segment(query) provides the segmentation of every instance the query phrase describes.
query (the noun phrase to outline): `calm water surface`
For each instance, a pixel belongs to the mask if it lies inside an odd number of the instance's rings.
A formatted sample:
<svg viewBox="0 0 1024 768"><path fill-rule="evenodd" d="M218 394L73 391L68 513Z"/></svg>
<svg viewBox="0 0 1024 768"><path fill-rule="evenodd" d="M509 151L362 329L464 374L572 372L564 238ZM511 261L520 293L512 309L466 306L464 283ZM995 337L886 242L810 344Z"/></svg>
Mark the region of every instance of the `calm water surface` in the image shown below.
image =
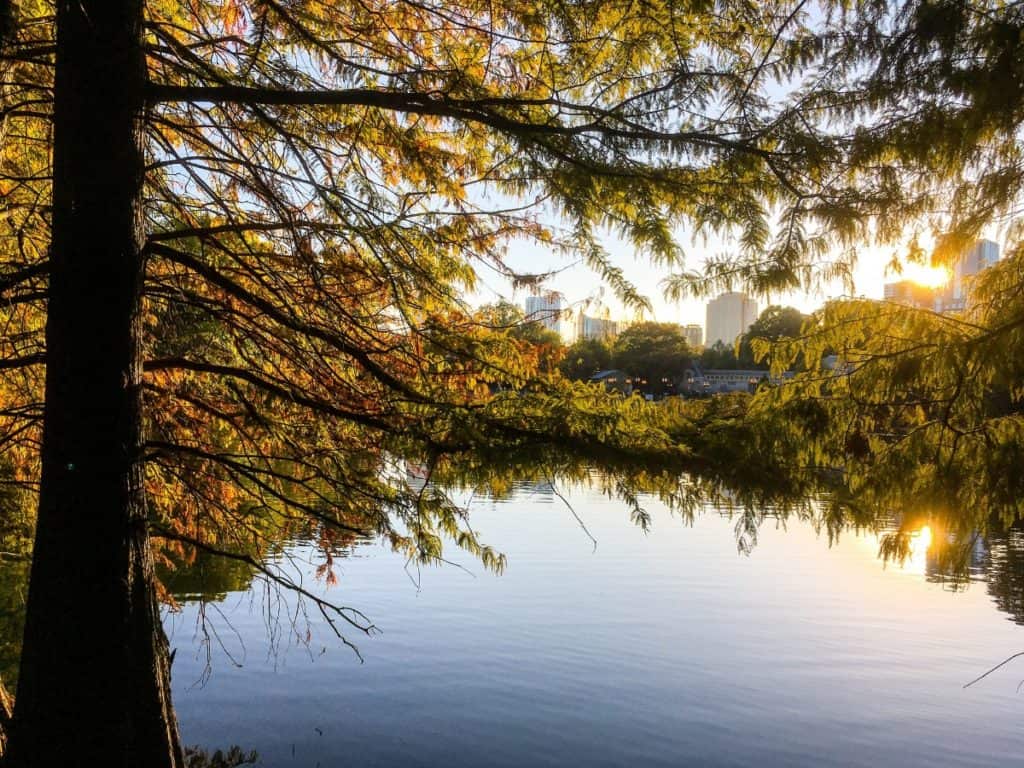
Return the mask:
<svg viewBox="0 0 1024 768"><path fill-rule="evenodd" d="M508 502L474 501L471 521L478 532L508 555L510 567L502 577L487 573L469 559L455 555L473 574L449 566L408 574L401 559L377 544L362 544L334 562L335 586L314 574L324 558L309 544L296 543L287 550L308 588L367 612L383 633L356 639L365 664L333 638L310 605L307 624L296 604L255 585L205 605L190 599L166 623L176 655L174 693L185 742L212 748L236 744L259 751L263 765L282 766L990 766L1024 763L1024 695L1016 692L1024 660L965 691L961 685L1024 645L1024 632L1006 611L1020 613L1020 568L1015 546L978 548L979 571L994 571L990 584L975 582L959 592L930 578L924 548L904 567L882 566L874 537L848 534L832 548L807 525L766 523L751 556L738 555L731 521L710 510L689 527L651 501L654 528L646 535L630 523L622 504L581 488L566 492L598 542L596 550L561 501L543 487L525 486ZM204 613L210 628L210 675L198 621Z"/></svg>

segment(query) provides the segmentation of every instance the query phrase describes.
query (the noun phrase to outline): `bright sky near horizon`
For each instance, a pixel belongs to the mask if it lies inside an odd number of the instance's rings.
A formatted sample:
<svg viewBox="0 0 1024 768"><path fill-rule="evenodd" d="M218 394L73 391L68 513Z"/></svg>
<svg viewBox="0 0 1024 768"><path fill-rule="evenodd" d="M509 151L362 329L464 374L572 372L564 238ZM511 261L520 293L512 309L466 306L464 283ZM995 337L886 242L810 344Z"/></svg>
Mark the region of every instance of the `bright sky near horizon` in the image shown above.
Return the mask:
<svg viewBox="0 0 1024 768"><path fill-rule="evenodd" d="M687 299L677 302L665 299L660 283L668 273L667 268L654 265L625 241L610 234L602 241L614 262L653 304L655 321L705 325L706 298ZM561 269L544 283L544 289L562 292L571 306L599 296L602 285L601 277L583 264L570 262L538 245L515 242L509 248L507 263L515 270L528 273L541 273ZM906 263L900 275L885 272L897 248L872 246L863 248L854 272L855 296L882 299L884 283L908 278L928 285L937 285L944 281L944 271L924 265ZM483 304L505 299L521 306L530 291L525 289L514 291L509 281L495 272L482 270L477 291L469 298L472 304ZM836 282L819 294L799 293L780 293L757 298L759 311L772 304L790 305L807 313L821 306L826 300L846 295L842 285ZM724 240L693 241L684 237L679 241L684 244L688 268L699 268L706 257L728 252L728 245ZM602 299L614 318L630 316L606 287Z"/></svg>

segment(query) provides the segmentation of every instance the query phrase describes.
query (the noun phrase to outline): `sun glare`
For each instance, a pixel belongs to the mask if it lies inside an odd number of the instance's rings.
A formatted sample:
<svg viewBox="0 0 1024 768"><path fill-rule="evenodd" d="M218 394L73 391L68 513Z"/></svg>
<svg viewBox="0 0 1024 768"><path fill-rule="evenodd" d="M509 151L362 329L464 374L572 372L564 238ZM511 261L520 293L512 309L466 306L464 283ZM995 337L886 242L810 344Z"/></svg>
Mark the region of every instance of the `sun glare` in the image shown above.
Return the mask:
<svg viewBox="0 0 1024 768"><path fill-rule="evenodd" d="M949 271L944 267L931 266L911 263L904 265L902 272L902 277L922 286L930 288L937 288L945 284L949 281L950 275Z"/></svg>
<svg viewBox="0 0 1024 768"><path fill-rule="evenodd" d="M931 546L933 538L932 532L930 526L924 525L917 534L917 544L923 551L927 551Z"/></svg>
<svg viewBox="0 0 1024 768"><path fill-rule="evenodd" d="M910 549L909 557L903 565L903 569L908 572L922 574L926 571L928 552L932 545L933 537L930 526L926 525L915 533L911 534Z"/></svg>

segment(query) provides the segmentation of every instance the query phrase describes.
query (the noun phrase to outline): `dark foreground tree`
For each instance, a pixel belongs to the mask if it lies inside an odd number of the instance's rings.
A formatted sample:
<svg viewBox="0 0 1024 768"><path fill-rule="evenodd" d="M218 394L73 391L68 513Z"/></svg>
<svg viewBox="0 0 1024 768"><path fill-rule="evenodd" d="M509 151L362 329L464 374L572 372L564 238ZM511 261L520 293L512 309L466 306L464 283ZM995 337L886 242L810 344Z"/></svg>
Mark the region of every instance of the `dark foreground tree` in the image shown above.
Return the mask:
<svg viewBox="0 0 1024 768"><path fill-rule="evenodd" d="M933 167L962 168L971 142L988 143L1011 170L1021 82L1014 11L956 3L858 3L821 35L807 28L806 3L788 0L569 4L199 0L24 0L3 5L0 301L0 440L13 486L39 498L24 646L8 758L17 768L80 764L176 766L183 760L169 695L169 664L156 601L153 558L192 549L255 561L268 515L283 525L300 517L339 530L379 535L414 558L437 561L443 535L500 566L443 494L411 491L402 481L405 458L442 474L452 458L481 467L522 456L554 463L566 457L663 461L677 472L701 450L729 451L688 420L543 378L529 353L479 323L458 298L484 269L510 275L502 250L510 238L527 238L592 265L631 306L644 303L601 248L596 233L609 226L661 264L684 266L672 233L680 222L737 236L741 258L672 280L673 290L746 281L756 289L806 287L849 272L849 253L814 268L830 237L851 245L866 233L873 213L892 213L882 234L929 207ZM769 82L792 84L816 57L828 62L787 105L763 97ZM316 605L340 627L365 632L369 622L354 610L321 602ZM1021 176L981 170L982 189L1017 192ZM984 105L975 61L1007 86ZM876 129L846 135L850 120L882 114ZM845 86L880 62L875 75L852 95ZM883 162L893 143L902 148L895 173ZM885 105L909 109L908 120L889 121ZM844 189L862 168L862 194ZM958 213L985 212L965 197ZM496 380L513 391L493 396Z"/></svg>
<svg viewBox="0 0 1024 768"><path fill-rule="evenodd" d="M379 535L417 559L438 559L442 533L496 564L443 496L411 492L395 475L406 456L436 469L452 454L506 457L517 448L561 444L577 454L676 454L663 432L622 424L613 401L599 393L530 387L537 365L505 336L481 327L458 299L482 267L508 274L501 251L509 237L526 237L586 260L633 306L644 303L601 250L594 232L610 225L662 263L681 258L670 232L685 217L702 226L736 226L751 243L764 242L771 205L788 196L812 159L794 136L800 123L759 100L763 70L789 66L801 58L797 3L727 0L713 13L702 4L585 5L298 2L35 1L5 5L3 51L3 188L7 217L2 237L4 448L15 464L14 481L39 495L23 653L8 758L18 768L67 764L175 766L183 761L169 691L169 662L155 595L154 542L248 558L261 533L254 513L310 517L326 525ZM364 632L370 626L356 611L320 603L330 619ZM491 397L494 380L512 383L522 397ZM826 202L800 214L821 219Z"/></svg>
<svg viewBox="0 0 1024 768"><path fill-rule="evenodd" d="M51 237L47 267L45 416L42 439L39 507L23 653L10 750L14 765L53 765L58 757L43 724L50 722L66 754L102 760L101 755L124 755L125 764L170 764L181 751L170 697L168 656L155 595L144 481L142 418L142 293L145 228L142 191L145 172L144 125L146 70L141 2L96 4L91 9L58 3L53 83ZM96 701L120 702L118 713L102 713L58 689L69 687L92 691ZM54 620L58 616L76 636L54 641ZM86 620L81 606L88 604L93 618ZM99 634L90 640L89 622Z"/></svg>
<svg viewBox="0 0 1024 768"><path fill-rule="evenodd" d="M800 338L803 323L806 319L805 315L795 308L772 305L763 310L755 322L750 326L745 335L748 339L758 338L770 341L776 341L783 338Z"/></svg>

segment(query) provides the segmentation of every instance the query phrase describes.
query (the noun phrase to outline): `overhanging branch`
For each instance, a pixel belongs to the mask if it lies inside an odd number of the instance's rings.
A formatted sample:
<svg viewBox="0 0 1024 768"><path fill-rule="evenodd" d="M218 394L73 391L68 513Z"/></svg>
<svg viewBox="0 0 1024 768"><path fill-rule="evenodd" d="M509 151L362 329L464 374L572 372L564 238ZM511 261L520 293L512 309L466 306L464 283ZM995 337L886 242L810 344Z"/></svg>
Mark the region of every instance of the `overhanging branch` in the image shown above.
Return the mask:
<svg viewBox="0 0 1024 768"><path fill-rule="evenodd" d="M614 110L547 99L543 100L506 98L460 99L436 93L416 93L376 89L306 89L286 90L227 85L205 86L186 86L151 84L148 90L148 100L152 103L178 102L255 105L306 106L363 106L420 115L443 117L479 123L498 130L517 135L553 135L568 136L595 135L637 141L657 141L675 144L689 144L744 152L763 157L772 156L771 152L742 140L732 139L707 131L691 131L675 132L635 127ZM535 122L517 118L495 111L495 107L512 108L535 107L539 104L549 105L589 120L575 124L566 124L553 119L549 122Z"/></svg>

